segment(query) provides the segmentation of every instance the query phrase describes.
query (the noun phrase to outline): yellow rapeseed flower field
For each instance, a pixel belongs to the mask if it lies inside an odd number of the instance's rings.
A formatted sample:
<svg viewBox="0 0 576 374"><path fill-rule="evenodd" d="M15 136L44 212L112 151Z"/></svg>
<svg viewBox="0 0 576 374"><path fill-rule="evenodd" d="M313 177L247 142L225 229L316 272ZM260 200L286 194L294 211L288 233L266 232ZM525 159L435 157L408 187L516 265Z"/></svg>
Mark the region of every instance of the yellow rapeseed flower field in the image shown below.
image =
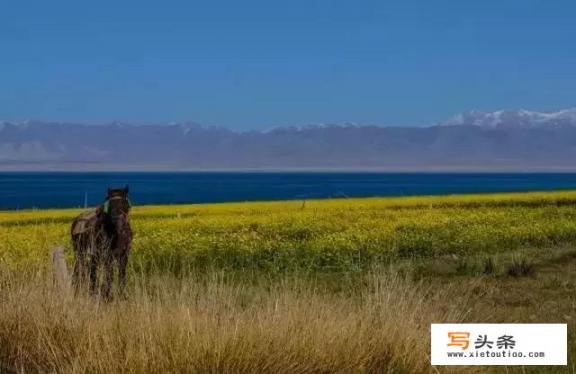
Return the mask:
<svg viewBox="0 0 576 374"><path fill-rule="evenodd" d="M546 248L576 242L576 191L507 194L493 194L432 197L379 198L268 202L159 206L136 206L132 213L132 222L135 233L131 263L132 270L181 272L186 269L199 271L207 268L278 271L294 269L309 271L358 270L377 262L447 256L461 257L503 253L521 248ZM9 268L30 268L45 263L50 250L54 245L64 245L68 250L68 260L72 260L69 233L70 222L79 209L0 212L0 263Z"/></svg>

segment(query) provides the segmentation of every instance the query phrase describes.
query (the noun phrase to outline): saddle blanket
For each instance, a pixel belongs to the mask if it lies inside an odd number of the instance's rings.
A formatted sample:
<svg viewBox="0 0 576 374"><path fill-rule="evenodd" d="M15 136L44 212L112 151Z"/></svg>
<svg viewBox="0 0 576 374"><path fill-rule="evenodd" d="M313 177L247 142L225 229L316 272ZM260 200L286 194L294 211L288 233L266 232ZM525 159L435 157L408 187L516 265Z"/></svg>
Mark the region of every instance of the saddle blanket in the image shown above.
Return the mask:
<svg viewBox="0 0 576 374"><path fill-rule="evenodd" d="M75 223L72 232L73 235L81 234L86 232L95 227L96 222L98 215L98 213L96 209L87 211L81 213L79 217L75 221Z"/></svg>

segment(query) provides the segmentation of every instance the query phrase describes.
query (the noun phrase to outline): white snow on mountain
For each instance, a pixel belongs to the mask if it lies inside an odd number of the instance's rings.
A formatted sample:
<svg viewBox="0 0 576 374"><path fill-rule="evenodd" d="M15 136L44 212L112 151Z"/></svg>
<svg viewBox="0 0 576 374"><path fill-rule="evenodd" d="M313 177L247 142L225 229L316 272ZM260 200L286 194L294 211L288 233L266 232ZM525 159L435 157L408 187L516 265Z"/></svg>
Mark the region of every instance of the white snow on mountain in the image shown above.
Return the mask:
<svg viewBox="0 0 576 374"><path fill-rule="evenodd" d="M512 110L502 110L493 112L471 111L457 115L439 125L443 126L477 126L487 128L530 128L550 126L576 126L576 108L572 108L549 113L521 110L514 111Z"/></svg>

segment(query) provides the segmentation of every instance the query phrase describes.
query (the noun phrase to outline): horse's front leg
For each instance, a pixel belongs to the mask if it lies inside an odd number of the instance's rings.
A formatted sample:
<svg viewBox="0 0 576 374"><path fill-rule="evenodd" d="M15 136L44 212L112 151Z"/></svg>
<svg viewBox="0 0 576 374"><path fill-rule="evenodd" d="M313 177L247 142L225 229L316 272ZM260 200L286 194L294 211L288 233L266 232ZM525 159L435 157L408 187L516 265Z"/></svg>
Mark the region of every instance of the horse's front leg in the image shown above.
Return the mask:
<svg viewBox="0 0 576 374"><path fill-rule="evenodd" d="M98 266L100 259L98 255L93 253L90 257L90 291L93 295L97 293L98 273L97 275Z"/></svg>
<svg viewBox="0 0 576 374"><path fill-rule="evenodd" d="M109 253L104 256L104 278L102 286L102 290L101 294L104 299L109 300L111 296L111 291L113 276L113 256Z"/></svg>
<svg viewBox="0 0 576 374"><path fill-rule="evenodd" d="M120 256L118 260L118 265L119 269L118 270L119 274L118 275L119 281L120 295L125 296L126 281L126 277L127 265L129 252L130 251L126 250Z"/></svg>

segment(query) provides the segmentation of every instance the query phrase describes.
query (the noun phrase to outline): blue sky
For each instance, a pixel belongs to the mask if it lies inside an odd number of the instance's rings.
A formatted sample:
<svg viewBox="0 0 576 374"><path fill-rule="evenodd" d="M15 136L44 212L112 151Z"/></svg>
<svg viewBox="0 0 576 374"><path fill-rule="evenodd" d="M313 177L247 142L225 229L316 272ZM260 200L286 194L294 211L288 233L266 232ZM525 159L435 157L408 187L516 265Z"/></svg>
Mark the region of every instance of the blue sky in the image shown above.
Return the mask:
<svg viewBox="0 0 576 374"><path fill-rule="evenodd" d="M576 2L570 0L398 1L169 1L17 1L0 4L0 120L40 119L99 123L114 121L153 123L187 120L237 129L266 128L271 126L350 122L381 125L429 125L466 110L527 109L547 111L576 106L576 21Z"/></svg>

